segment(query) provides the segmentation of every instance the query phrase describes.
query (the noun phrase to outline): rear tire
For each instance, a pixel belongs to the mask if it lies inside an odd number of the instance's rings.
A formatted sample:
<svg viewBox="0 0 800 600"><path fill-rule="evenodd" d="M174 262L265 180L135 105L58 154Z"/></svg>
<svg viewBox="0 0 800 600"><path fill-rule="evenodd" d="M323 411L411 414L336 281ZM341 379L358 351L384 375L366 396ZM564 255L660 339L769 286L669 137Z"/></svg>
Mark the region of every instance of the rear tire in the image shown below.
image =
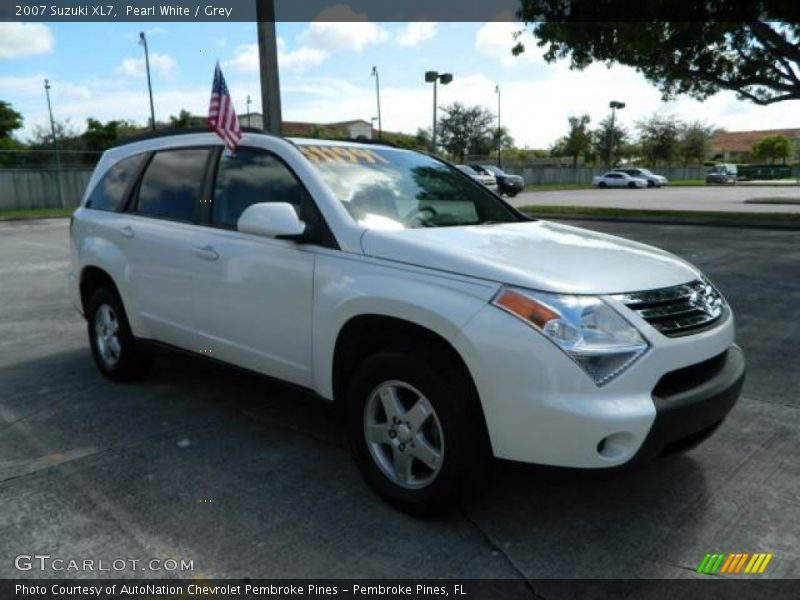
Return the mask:
<svg viewBox="0 0 800 600"><path fill-rule="evenodd" d="M601 182L598 183L598 187L601 188L606 188L607 186L607 184L606 183L601 181Z"/></svg>
<svg viewBox="0 0 800 600"><path fill-rule="evenodd" d="M108 288L104 287L95 291L87 305L87 328L90 346L94 360L99 370L105 377L118 382L134 380L144 375L151 365L153 358L138 347L130 328L124 308L116 292Z"/></svg>
<svg viewBox="0 0 800 600"><path fill-rule="evenodd" d="M481 414L476 416L477 399L467 376L449 359L437 356L422 357L419 353L398 349L383 351L366 359L351 378L346 400L346 420L348 437L355 461L368 485L385 501L402 511L417 516L432 516L451 509L468 484L478 483L485 478L490 462L490 453Z"/></svg>

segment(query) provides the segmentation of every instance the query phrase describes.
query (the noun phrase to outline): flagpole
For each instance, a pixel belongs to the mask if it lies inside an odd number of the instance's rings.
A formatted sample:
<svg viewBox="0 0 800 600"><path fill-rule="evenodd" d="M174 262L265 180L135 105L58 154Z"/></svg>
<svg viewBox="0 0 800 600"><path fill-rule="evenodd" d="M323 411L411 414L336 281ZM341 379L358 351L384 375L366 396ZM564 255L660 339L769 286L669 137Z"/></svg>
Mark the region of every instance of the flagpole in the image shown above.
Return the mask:
<svg viewBox="0 0 800 600"><path fill-rule="evenodd" d="M256 9L259 53L262 104L263 118L263 129L275 135L282 135L282 122L276 35L274 0L256 0Z"/></svg>

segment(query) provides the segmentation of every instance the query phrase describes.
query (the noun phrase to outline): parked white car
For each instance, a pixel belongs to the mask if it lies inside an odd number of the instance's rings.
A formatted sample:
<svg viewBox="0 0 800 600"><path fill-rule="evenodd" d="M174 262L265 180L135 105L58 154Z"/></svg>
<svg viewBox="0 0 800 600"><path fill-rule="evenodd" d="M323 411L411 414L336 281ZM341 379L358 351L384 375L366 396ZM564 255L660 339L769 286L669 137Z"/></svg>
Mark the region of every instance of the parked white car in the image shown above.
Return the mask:
<svg viewBox="0 0 800 600"><path fill-rule="evenodd" d="M607 173L594 177L592 183L593 185L601 188L614 187L641 188L647 187L647 181L641 178L633 177L625 173L616 171L609 171Z"/></svg>
<svg viewBox="0 0 800 600"><path fill-rule="evenodd" d="M668 184L668 179L662 175L658 175L647 169L643 168L629 168L626 167L615 169L616 172L621 172L633 177L643 179L647 182L648 187L661 187Z"/></svg>
<svg viewBox="0 0 800 600"><path fill-rule="evenodd" d="M434 156L377 145L281 138L247 132L234 155L227 155L214 134L190 132L128 142L104 153L71 220L69 289L73 304L85 316L92 355L102 375L119 382L145 374L154 344L172 346L286 381L341 406L355 461L369 485L388 502L416 515L447 509L495 457L538 464L595 469L616 468L699 443L719 425L738 398L745 372L743 353L734 343L734 315L718 291L697 268L668 252L612 236L527 217Z"/></svg>
<svg viewBox="0 0 800 600"><path fill-rule="evenodd" d="M495 176L487 171L479 172L470 166L466 165L455 165L460 171L484 185L488 188L497 191L497 181Z"/></svg>

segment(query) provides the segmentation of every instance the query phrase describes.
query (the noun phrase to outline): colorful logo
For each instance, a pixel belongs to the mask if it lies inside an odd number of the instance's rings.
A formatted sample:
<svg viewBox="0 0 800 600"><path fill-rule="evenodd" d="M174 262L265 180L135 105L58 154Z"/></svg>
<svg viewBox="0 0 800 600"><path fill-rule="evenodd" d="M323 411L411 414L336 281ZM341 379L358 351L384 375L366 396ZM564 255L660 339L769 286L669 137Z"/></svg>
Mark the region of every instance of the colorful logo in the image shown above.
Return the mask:
<svg viewBox="0 0 800 600"><path fill-rule="evenodd" d="M706 554L697 569L697 573L712 574L752 574L763 573L774 555L771 553L716 553L714 554Z"/></svg>

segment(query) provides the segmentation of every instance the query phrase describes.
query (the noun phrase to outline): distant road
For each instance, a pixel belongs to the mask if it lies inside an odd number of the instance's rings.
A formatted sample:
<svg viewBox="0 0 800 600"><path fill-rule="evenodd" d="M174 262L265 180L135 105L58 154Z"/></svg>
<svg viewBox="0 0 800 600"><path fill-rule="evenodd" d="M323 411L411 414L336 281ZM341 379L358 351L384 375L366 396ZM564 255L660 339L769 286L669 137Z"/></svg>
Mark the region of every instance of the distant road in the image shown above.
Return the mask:
<svg viewBox="0 0 800 600"><path fill-rule="evenodd" d="M509 201L516 206L532 205L606 207L631 209L682 210L781 213L800 213L800 204L745 204L746 200L754 198L800 198L800 186L772 186L736 185L728 186L665 187L658 189L598 189L534 192L524 192Z"/></svg>

